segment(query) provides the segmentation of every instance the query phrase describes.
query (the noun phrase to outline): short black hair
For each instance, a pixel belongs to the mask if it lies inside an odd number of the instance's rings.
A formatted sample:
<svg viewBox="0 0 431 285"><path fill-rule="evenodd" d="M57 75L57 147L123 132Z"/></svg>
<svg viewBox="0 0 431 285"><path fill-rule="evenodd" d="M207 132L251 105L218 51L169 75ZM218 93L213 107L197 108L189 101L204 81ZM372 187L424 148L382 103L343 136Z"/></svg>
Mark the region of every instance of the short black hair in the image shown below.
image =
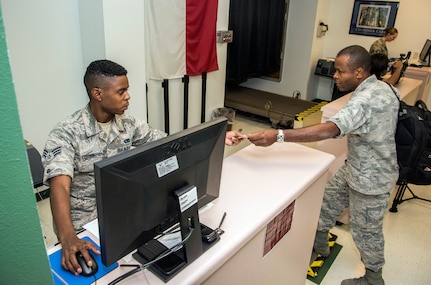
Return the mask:
<svg viewBox="0 0 431 285"><path fill-rule="evenodd" d="M389 60L386 54L378 53L371 55L371 63L372 61L371 68L371 74L374 74L380 81L381 79L383 74L387 71Z"/></svg>
<svg viewBox="0 0 431 285"><path fill-rule="evenodd" d="M87 90L87 92L90 96L90 90L95 87L101 87L101 86L107 78L110 78L118 76L122 76L127 75L127 70L122 66L112 61L104 59L105 60L97 60L90 63L86 70L84 77L84 84Z"/></svg>
<svg viewBox="0 0 431 285"><path fill-rule="evenodd" d="M338 52L337 57L339 56L343 56L345 55L349 57L349 63L350 69L353 73L354 69L361 68L368 73L370 73L371 67L371 57L369 53L366 49L361 46L357 45L353 45L345 48Z"/></svg>

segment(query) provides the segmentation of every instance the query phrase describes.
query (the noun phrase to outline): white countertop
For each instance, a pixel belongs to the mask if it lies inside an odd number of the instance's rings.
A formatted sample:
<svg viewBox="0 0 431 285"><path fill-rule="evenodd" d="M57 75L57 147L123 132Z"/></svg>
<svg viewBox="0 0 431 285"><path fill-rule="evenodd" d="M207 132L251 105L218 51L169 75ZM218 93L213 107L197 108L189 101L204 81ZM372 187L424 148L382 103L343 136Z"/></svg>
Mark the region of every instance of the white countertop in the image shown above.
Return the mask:
<svg viewBox="0 0 431 285"><path fill-rule="evenodd" d="M217 227L224 212L228 213L221 228L226 232L221 237L220 241L177 274L168 284L200 284L227 261L258 233L266 228L267 223L271 220L290 204L327 171L335 156L295 143L277 143L265 148L251 145L224 159L219 197L214 201L211 207L200 213L200 221L213 228ZM145 270L145 274L141 272L127 278L124 282L128 284L148 284L144 281L149 280L149 284L165 284L162 280ZM120 267L97 281L97 284L105 284L132 269L129 267ZM136 264L135 260L129 263ZM119 263L125 263L122 259Z"/></svg>
<svg viewBox="0 0 431 285"><path fill-rule="evenodd" d="M322 152L294 143L276 143L266 148L251 145L225 159L223 167L219 197L212 208L200 215L201 222L211 227L217 227L224 212L228 213L222 227L225 232L222 236L221 240L171 280L176 284L199 284L220 267L267 224L271 220L293 201L327 170L329 166L334 159L333 155Z"/></svg>

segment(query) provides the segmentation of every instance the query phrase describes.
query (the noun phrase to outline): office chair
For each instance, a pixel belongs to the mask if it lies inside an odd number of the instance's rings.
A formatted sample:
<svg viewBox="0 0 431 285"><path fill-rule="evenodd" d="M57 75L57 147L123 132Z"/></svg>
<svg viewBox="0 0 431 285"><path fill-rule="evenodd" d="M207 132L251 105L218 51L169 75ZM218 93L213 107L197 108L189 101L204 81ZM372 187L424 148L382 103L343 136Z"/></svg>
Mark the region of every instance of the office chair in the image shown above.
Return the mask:
<svg viewBox="0 0 431 285"><path fill-rule="evenodd" d="M28 160L29 160L30 167L33 183L34 188L37 188L43 185L43 179L44 169L42 164L41 157L40 153L38 151L29 141L25 140L26 147L27 151Z"/></svg>

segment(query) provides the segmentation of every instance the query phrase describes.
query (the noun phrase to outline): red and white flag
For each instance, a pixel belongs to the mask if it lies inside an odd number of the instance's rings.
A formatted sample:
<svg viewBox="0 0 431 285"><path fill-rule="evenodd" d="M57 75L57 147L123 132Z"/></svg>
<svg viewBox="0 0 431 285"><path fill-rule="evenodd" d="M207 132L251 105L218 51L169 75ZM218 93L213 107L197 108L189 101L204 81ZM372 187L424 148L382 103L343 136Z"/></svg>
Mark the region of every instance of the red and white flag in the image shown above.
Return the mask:
<svg viewBox="0 0 431 285"><path fill-rule="evenodd" d="M193 76L202 74L202 72L209 72L218 70L216 47L216 26L217 18L218 0L147 0L146 3L146 11L147 27L149 46L149 74L151 79L163 79L180 78L186 75Z"/></svg>

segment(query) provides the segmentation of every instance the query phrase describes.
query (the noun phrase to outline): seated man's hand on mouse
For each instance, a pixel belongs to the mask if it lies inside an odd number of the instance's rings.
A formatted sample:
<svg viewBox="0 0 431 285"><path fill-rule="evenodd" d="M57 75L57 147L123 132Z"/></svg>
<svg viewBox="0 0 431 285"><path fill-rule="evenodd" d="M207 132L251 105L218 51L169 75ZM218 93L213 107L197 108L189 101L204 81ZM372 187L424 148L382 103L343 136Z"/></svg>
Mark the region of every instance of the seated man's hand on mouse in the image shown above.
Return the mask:
<svg viewBox="0 0 431 285"><path fill-rule="evenodd" d="M79 264L81 268L81 275L86 276L86 277L94 275L98 270L98 266L96 261L91 253L87 251L87 253L89 257L89 259L84 258L83 254L80 252L76 252L76 257Z"/></svg>
<svg viewBox="0 0 431 285"><path fill-rule="evenodd" d="M82 273L82 269L76 257L76 252L81 252L85 260L91 262L91 258L89 254L89 250L96 254L100 254L100 252L95 245L88 241L82 240L77 237L75 233L74 233L67 237L61 238L60 237L60 241L62 246L62 267L77 276ZM87 263L90 267L93 265Z"/></svg>

